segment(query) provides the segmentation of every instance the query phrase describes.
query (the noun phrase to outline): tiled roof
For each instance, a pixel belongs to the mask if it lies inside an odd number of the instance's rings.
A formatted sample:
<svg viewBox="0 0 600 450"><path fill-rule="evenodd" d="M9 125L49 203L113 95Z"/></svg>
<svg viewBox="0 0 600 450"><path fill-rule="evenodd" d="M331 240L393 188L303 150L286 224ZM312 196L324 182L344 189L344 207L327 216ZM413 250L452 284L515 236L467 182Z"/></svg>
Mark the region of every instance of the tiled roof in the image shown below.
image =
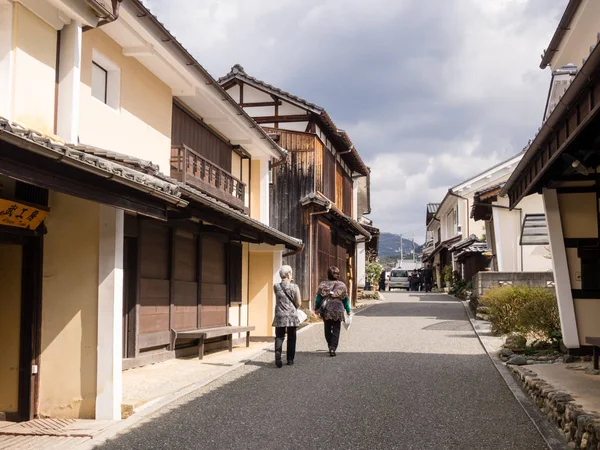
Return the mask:
<svg viewBox="0 0 600 450"><path fill-rule="evenodd" d="M437 211L440 205L440 203L428 203L427 206L427 212L431 214L435 214Z"/></svg>
<svg viewBox="0 0 600 450"><path fill-rule="evenodd" d="M362 175L367 176L370 170L363 161L350 138L348 134L343 130L338 128L324 108L285 91L247 74L244 69L240 64L235 64L228 74L218 79L218 82L223 85L234 79L239 79L249 84L263 89L272 94L282 97L291 102L306 108L320 117L327 127L329 132L333 134L342 141L343 145L350 151L349 155L354 166L354 170Z"/></svg>
<svg viewBox="0 0 600 450"><path fill-rule="evenodd" d="M468 237L461 240L450 247L448 250L452 252L457 250L462 249L476 242L479 242L479 239L473 234Z"/></svg>
<svg viewBox="0 0 600 450"><path fill-rule="evenodd" d="M269 91L274 94L285 97L295 103L298 103L320 114L324 112L324 108L292 94L247 74L244 69L240 64L235 64L231 69L229 73L217 80L222 85L235 78L242 78L248 83L257 85Z"/></svg>
<svg viewBox="0 0 600 450"><path fill-rule="evenodd" d="M344 221L359 234L363 235L369 240L373 237L360 223L349 216L346 215L329 200L321 196L314 193L310 193L299 201L304 206L313 203L323 207L331 213Z"/></svg>
<svg viewBox="0 0 600 450"><path fill-rule="evenodd" d="M115 177L118 181L119 179L126 180L135 184L144 186L171 198L172 203L181 203L179 186L173 182L167 181L165 176L158 172L158 167L149 162L112 152L102 150L92 147L66 144L61 142L55 137L51 137L4 118L0 116L0 140L11 136L27 142L35 144L62 156L96 168ZM129 161L128 166L117 161Z"/></svg>
<svg viewBox="0 0 600 450"><path fill-rule="evenodd" d="M184 195L190 196L194 199L219 212L234 219L242 222L269 235L294 249L302 249L304 245L302 240L290 236L253 218L206 194L183 183L177 182Z"/></svg>
<svg viewBox="0 0 600 450"><path fill-rule="evenodd" d="M122 178L143 186L145 191L151 188L163 194L163 198L170 198L171 202L183 206L187 205L188 201L181 199L182 193L202 202L208 207L237 220L243 222L285 244L288 248L299 249L303 247L303 242L298 239L291 237L236 210L210 196L203 193L165 175L160 172L157 165L145 160L87 145L70 145L62 143L57 138L48 136L0 117L0 140L6 140L5 138L11 136L23 141L39 145L57 154L94 167L117 178Z"/></svg>
<svg viewBox="0 0 600 450"><path fill-rule="evenodd" d="M502 188L505 184L505 182L500 182L502 183L499 183L483 189L474 193L474 196L477 197Z"/></svg>

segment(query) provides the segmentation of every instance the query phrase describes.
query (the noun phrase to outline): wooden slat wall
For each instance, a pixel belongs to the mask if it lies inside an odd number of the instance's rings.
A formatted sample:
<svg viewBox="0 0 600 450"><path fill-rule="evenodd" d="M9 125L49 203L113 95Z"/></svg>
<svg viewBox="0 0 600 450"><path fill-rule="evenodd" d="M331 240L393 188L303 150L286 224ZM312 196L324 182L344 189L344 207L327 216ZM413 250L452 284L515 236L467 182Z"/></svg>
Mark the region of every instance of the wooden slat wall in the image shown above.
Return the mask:
<svg viewBox="0 0 600 450"><path fill-rule="evenodd" d="M173 317L171 318L172 328L179 330L187 330L197 328L198 316L198 246L197 237L192 234L178 230L175 234L174 238L173 277L173 289L172 293L173 297Z"/></svg>
<svg viewBox="0 0 600 450"><path fill-rule="evenodd" d="M226 276L227 272L227 244L210 236L202 236L202 272L201 295L201 327L220 326L227 325L227 307L228 309Z"/></svg>
<svg viewBox="0 0 600 450"><path fill-rule="evenodd" d="M336 163L335 156L325 147L323 147L323 160L322 181L323 189L322 193L329 199L335 203L336 197Z"/></svg>
<svg viewBox="0 0 600 450"><path fill-rule="evenodd" d="M311 193L315 192L315 170L319 167L316 163L315 145L319 142L314 135L283 130L267 129L280 134L279 146L288 150L287 162L278 166L273 170L273 183L271 187L271 196L270 221L271 225L289 235L301 239L308 244L309 239L308 221L299 202L302 198ZM313 293L309 291L310 274L309 269L309 252L305 251L297 255L286 258L284 262L292 267L295 281L300 287L303 299L313 298Z"/></svg>
<svg viewBox="0 0 600 450"><path fill-rule="evenodd" d="M202 156L229 172L232 170L232 147L216 135L209 129L189 114L182 108L174 102L173 106L172 129L172 144L175 145L185 144L197 152Z"/></svg>
<svg viewBox="0 0 600 450"><path fill-rule="evenodd" d="M353 183L351 178L348 174L344 172L343 175L343 204L342 211L348 216L352 217L353 199Z"/></svg>
<svg viewBox="0 0 600 450"><path fill-rule="evenodd" d="M139 310L139 329L140 340L143 341L143 335L169 331L170 280L169 265L169 229L162 223L150 220L143 220L141 224L140 248L141 254L140 275ZM163 344L168 344L168 341Z"/></svg>

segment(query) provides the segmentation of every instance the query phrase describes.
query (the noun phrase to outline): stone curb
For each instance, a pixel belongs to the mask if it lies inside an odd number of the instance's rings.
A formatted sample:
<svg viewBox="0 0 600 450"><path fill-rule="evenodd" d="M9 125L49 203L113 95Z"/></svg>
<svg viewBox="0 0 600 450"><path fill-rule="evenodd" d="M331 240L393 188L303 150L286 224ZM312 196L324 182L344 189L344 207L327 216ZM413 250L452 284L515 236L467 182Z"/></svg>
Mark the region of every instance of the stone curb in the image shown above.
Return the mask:
<svg viewBox="0 0 600 450"><path fill-rule="evenodd" d="M566 392L556 389L544 380L538 377L536 373L524 367L510 366L511 371L536 404L543 414L561 430L568 443L569 448L577 448L589 450L600 450L600 415L587 412Z"/></svg>
<svg viewBox="0 0 600 450"><path fill-rule="evenodd" d="M541 413L523 390L507 366L503 363L489 346L485 342L481 337L483 331L473 316L472 312L467 301L461 301L474 331L479 341L498 372L517 401L546 443L549 449L554 450L564 450L565 446L565 442L561 437L556 428Z"/></svg>
<svg viewBox="0 0 600 450"><path fill-rule="evenodd" d="M253 355L233 365L225 371L206 380L194 384L162 397L150 401L135 409L133 415L110 426L77 448L84 449L92 449L106 441L113 438L129 429L141 423L153 414L195 391L200 389L216 381L222 377L261 356L270 350L274 344L270 343L258 351ZM296 334L300 334L322 322L315 322L300 328ZM356 309L354 315L358 315L376 304L371 304Z"/></svg>

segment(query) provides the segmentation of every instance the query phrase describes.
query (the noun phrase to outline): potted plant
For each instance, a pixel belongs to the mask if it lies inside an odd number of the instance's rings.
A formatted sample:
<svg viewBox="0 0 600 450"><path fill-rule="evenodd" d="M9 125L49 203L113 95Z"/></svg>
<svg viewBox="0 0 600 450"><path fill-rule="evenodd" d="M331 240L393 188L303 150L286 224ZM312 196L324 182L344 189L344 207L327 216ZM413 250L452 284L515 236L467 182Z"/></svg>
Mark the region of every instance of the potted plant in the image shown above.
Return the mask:
<svg viewBox="0 0 600 450"><path fill-rule="evenodd" d="M383 266L376 262L369 262L366 266L365 275L366 281L370 283L372 292L378 290L379 281L381 274L383 270Z"/></svg>
<svg viewBox="0 0 600 450"><path fill-rule="evenodd" d="M445 292L448 292L450 287L451 287L453 280L453 273L452 266L450 265L446 265L443 269L442 273L445 286L444 288Z"/></svg>

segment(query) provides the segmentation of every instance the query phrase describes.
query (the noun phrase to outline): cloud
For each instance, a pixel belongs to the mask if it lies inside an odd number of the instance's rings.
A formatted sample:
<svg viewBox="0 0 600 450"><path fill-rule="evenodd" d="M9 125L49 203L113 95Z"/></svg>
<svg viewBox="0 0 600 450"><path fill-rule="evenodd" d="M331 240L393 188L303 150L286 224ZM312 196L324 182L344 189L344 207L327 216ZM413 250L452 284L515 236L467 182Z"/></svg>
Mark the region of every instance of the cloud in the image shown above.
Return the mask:
<svg viewBox="0 0 600 450"><path fill-rule="evenodd" d="M372 220L384 231L409 234L414 231L416 240L422 241L424 237L426 202L440 202L449 187L520 151L540 125L550 74L538 68L541 53L550 40L568 1L526 0L310 0L207 0L200 2L185 0L144 0L178 38L216 78L225 74L234 63L241 63L250 74L326 108L339 127L347 131L366 162L372 167Z"/></svg>

